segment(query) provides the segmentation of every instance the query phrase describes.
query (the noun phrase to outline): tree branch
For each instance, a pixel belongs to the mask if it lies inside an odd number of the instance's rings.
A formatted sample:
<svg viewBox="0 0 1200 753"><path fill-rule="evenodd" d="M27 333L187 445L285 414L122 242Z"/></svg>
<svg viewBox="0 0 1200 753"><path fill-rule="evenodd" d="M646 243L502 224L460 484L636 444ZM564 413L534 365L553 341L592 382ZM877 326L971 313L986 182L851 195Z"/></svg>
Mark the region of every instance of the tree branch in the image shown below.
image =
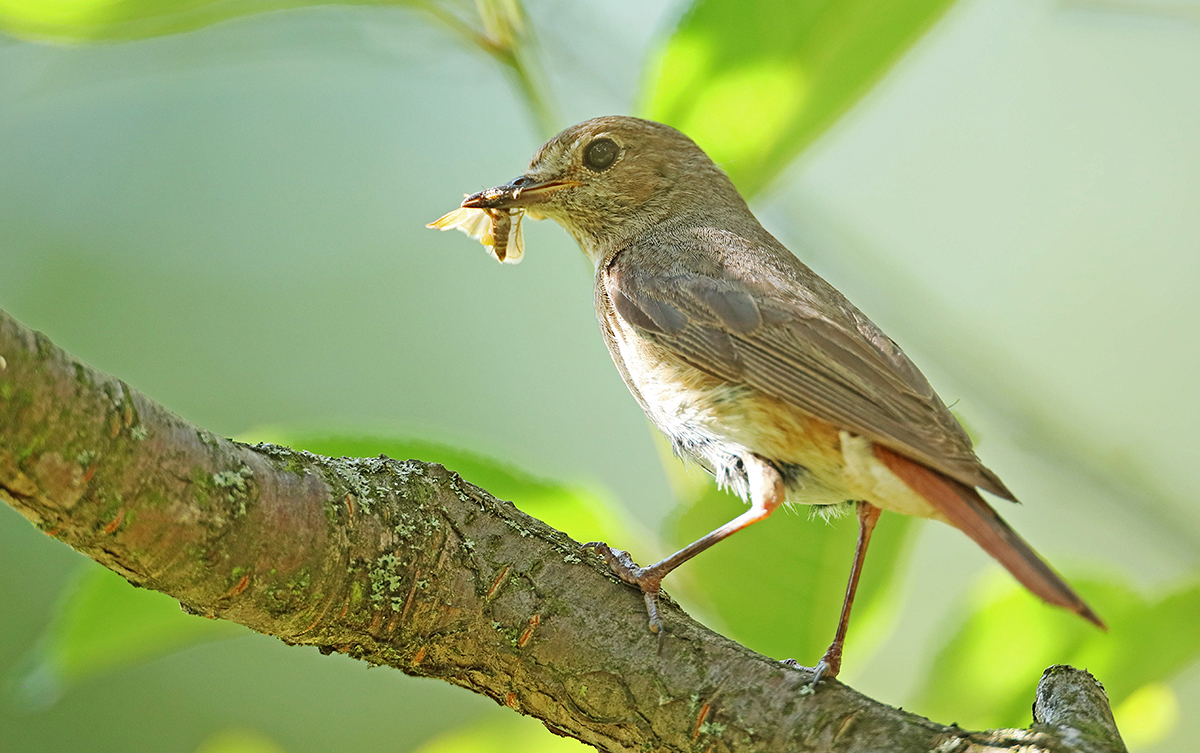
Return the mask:
<svg viewBox="0 0 1200 753"><path fill-rule="evenodd" d="M1101 753L1124 750L1124 745L1117 728L1103 686L1090 673L1062 665L1054 665L1045 670L1037 688L1033 712L1035 728L1059 731L1066 739L1075 734L1079 740L1078 751L1082 753Z"/></svg>
<svg viewBox="0 0 1200 753"><path fill-rule="evenodd" d="M462 686L543 721L550 730L610 751L978 751L1033 750L1098 753L1124 751L1099 685L1080 684L1076 670L1051 668L1038 691L1038 724L1032 729L971 733L880 704L835 681L823 682L816 694L802 692L811 675L754 653L698 625L672 603L663 604L667 632L661 642L647 631L641 595L617 581L597 558L582 553L577 543L436 464L388 459L332 459L273 445L246 446L195 427L114 378L91 369L0 311L0 497L43 530L141 586L167 593L197 614L231 620L265 634Z"/></svg>

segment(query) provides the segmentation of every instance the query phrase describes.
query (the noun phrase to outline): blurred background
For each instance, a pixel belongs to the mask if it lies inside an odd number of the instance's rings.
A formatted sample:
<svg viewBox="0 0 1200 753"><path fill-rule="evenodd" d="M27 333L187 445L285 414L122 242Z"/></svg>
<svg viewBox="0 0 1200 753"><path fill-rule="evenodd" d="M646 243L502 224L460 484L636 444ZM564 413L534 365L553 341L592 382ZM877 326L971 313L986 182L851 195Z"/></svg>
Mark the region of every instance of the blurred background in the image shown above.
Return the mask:
<svg viewBox="0 0 1200 753"><path fill-rule="evenodd" d="M192 421L229 437L287 442L326 454L389 455L439 461L583 540L601 534L647 563L736 513L740 505L667 457L612 366L593 321L590 265L557 225L527 222L525 263L500 267L467 237L423 228L470 192L516 177L546 136L595 114L641 114L684 128L731 173L768 229L865 311L914 358L976 439L980 454L1025 503L999 509L1093 604L1113 629L1106 635L1034 601L960 533L885 515L868 562L841 678L874 698L962 727L1026 726L1036 679L1053 662L1089 667L1106 686L1132 751L1200 750L1200 439L1200 86L1200 3L1195 0L695 0L497 0L323 5L295 0L0 0L0 308ZM0 751L267 753L346 750L437 752L583 750L470 692L183 615L170 598L135 590L0 506ZM825 523L798 509L741 533L674 574L666 587L705 623L770 656L814 664L831 638L853 550L854 519Z"/></svg>

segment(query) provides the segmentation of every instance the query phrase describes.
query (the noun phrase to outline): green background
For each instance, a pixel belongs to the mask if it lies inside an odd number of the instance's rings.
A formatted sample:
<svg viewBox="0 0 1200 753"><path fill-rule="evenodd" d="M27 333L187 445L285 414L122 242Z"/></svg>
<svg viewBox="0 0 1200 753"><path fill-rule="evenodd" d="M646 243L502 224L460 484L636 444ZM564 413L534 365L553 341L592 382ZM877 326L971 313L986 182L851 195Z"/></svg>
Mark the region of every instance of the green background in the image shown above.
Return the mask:
<svg viewBox="0 0 1200 753"><path fill-rule="evenodd" d="M1044 666L1063 660L1092 668L1113 693L1122 727L1135 750L1184 752L1200 747L1199 623L1200 343L1200 16L1189 6L1137 2L990 0L897 3L703 3L530 1L524 90L504 65L421 8L328 6L251 15L172 35L198 17L171 15L161 28L59 14L60 34L22 22L2 0L0 44L0 308L191 420L223 435L290 440L319 451L372 454L407 438L448 445L406 444L414 456L471 469L505 497L590 512L558 523L582 540L595 524L648 560L739 509L662 460L650 429L613 369L592 320L589 264L557 225L526 223L526 262L501 268L465 236L423 229L469 192L516 177L548 129L604 113L647 113L689 129L740 182L766 226L863 309L910 353L980 441L979 452L1026 504L1001 511L1111 619L1107 638L1023 596L968 539L945 527L885 520L867 568L869 598L847 652L843 679L878 699L963 726L1027 725L1032 686ZM0 506L0 751L440 751L530 750L569 746L468 692L232 629L198 628L165 597L148 603ZM784 512L697 559L666 584L705 622L772 656L814 663L829 636L850 555L853 521L824 522ZM448 3L451 13L479 26L474 5ZM845 14L770 16L827 5ZM507 474L464 450L522 468ZM143 39L81 43L81 37L149 36ZM545 99L540 117L525 93Z"/></svg>

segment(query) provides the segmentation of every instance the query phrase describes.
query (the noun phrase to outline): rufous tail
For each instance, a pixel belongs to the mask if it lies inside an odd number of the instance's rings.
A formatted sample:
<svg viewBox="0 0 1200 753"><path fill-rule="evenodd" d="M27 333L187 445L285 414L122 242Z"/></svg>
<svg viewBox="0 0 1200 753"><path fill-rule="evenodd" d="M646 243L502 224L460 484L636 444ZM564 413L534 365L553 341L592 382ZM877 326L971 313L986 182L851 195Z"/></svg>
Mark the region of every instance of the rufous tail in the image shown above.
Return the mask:
<svg viewBox="0 0 1200 753"><path fill-rule="evenodd" d="M880 445L874 445L875 456L909 487L924 498L953 525L965 533L1001 564L1022 584L1041 599L1074 612L1107 631L1107 626L1080 597L987 503L977 490Z"/></svg>

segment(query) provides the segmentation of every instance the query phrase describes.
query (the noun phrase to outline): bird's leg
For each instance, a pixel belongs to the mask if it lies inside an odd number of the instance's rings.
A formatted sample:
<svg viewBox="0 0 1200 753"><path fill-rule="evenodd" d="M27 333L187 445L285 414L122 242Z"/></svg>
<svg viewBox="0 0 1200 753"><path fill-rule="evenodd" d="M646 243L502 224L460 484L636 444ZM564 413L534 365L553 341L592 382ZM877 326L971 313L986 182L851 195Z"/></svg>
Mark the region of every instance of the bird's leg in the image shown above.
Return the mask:
<svg viewBox="0 0 1200 753"><path fill-rule="evenodd" d="M880 513L881 509L865 501L857 501L857 515L859 522L859 531L854 560L834 641L816 667L810 687L814 687L824 677L836 677L840 669L843 648L848 626L849 618L869 542Z"/></svg>
<svg viewBox="0 0 1200 753"><path fill-rule="evenodd" d="M613 549L603 542L590 542L583 547L594 550L603 557L612 570L625 582L639 587L644 594L651 632L660 633L662 624L658 614L657 601L663 577L696 555L736 532L769 516L786 499L786 490L779 472L768 463L754 456L744 461L751 487L751 508L732 520L655 564L645 568L639 567L626 551Z"/></svg>

